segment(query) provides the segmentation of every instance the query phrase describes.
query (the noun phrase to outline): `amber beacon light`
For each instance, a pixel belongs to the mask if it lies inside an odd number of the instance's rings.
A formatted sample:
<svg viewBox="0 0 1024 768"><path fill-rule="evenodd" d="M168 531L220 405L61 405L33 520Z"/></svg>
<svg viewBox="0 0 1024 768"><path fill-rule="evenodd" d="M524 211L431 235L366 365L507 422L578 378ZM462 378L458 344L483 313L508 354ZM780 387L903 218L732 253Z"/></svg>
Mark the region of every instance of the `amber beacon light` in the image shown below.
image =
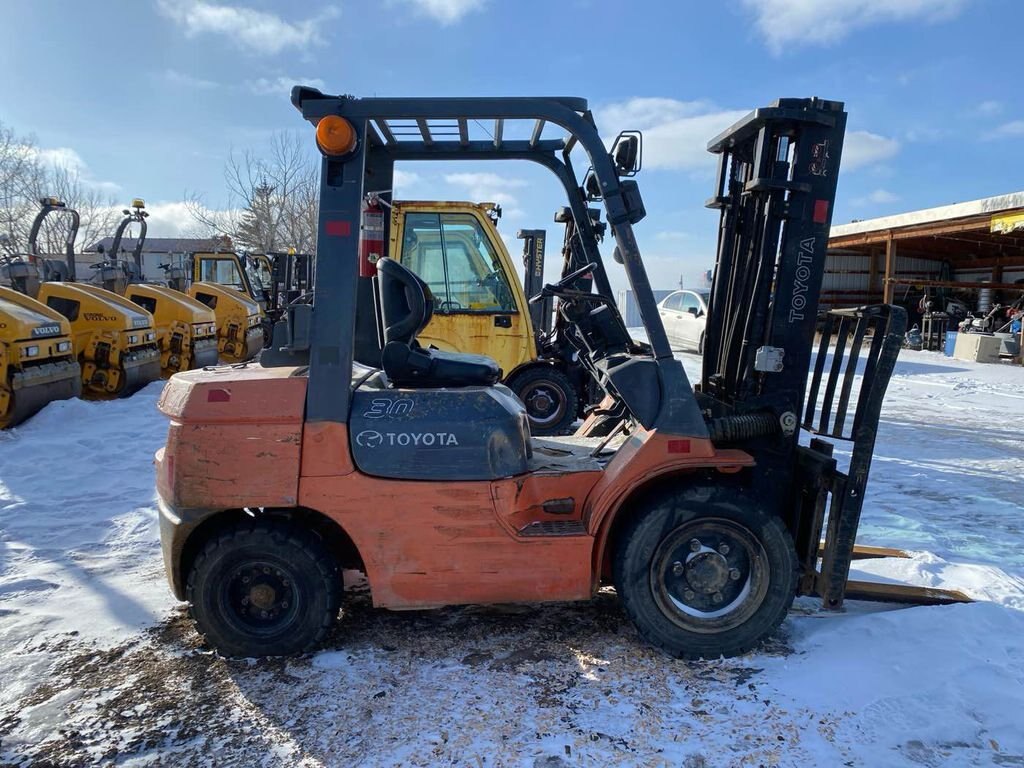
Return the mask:
<svg viewBox="0 0 1024 768"><path fill-rule="evenodd" d="M320 119L316 128L316 136L318 145L324 154L335 156L346 155L356 147L356 134L354 126L345 118L335 115L329 115Z"/></svg>

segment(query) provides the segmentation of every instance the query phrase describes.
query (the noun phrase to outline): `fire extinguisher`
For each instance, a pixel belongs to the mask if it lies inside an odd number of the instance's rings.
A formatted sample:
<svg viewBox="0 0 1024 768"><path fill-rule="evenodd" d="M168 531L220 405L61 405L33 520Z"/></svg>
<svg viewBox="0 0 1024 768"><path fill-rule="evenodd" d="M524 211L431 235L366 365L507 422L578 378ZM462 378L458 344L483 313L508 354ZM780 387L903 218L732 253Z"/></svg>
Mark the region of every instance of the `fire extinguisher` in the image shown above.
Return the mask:
<svg viewBox="0 0 1024 768"><path fill-rule="evenodd" d="M361 221L359 251L359 277L373 277L376 273L376 262L384 256L385 250L384 236L385 234L384 209L376 195L369 195L364 199L361 209Z"/></svg>

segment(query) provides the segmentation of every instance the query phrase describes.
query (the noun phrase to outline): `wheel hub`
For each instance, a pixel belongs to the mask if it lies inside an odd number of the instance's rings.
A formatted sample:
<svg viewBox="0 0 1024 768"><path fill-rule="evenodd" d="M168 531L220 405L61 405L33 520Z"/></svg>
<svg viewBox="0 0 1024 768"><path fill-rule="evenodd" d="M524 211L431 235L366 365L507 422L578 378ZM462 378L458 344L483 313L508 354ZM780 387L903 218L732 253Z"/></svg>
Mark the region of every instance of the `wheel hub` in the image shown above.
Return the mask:
<svg viewBox="0 0 1024 768"><path fill-rule="evenodd" d="M687 581L693 589L701 593L710 595L720 591L728 582L730 567L725 557L715 552L704 551L691 557L684 570Z"/></svg>
<svg viewBox="0 0 1024 768"><path fill-rule="evenodd" d="M651 563L651 586L657 603L668 618L685 629L698 632L719 632L740 624L756 611L768 587L767 557L759 541L748 529L732 521L718 518L705 518L686 523L667 535L657 549Z"/></svg>
<svg viewBox="0 0 1024 768"><path fill-rule="evenodd" d="M264 610L272 608L276 599L276 592L274 588L268 584L259 584L252 587L249 594L250 603L256 607Z"/></svg>
<svg viewBox="0 0 1024 768"><path fill-rule="evenodd" d="M249 562L235 569L227 585L227 600L235 620L250 631L261 632L273 631L286 624L294 614L296 607L296 597L293 590L293 577L279 565L260 562Z"/></svg>

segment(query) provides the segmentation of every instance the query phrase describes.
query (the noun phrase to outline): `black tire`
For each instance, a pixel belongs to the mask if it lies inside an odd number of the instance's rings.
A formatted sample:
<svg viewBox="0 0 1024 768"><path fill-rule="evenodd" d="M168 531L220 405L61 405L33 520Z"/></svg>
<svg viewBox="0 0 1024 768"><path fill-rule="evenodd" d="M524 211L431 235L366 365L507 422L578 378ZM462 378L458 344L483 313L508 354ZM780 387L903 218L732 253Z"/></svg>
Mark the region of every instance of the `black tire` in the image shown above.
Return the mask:
<svg viewBox="0 0 1024 768"><path fill-rule="evenodd" d="M224 656L249 657L291 655L309 650L321 641L337 617L343 588L340 570L323 542L315 533L280 520L255 520L237 525L212 537L196 557L188 576L186 594L192 616L200 631L214 648Z"/></svg>
<svg viewBox="0 0 1024 768"><path fill-rule="evenodd" d="M742 501L701 500L698 494L676 493L646 502L618 537L613 566L614 579L624 610L644 639L673 656L690 659L738 656L756 647L778 627L787 614L795 596L799 567L792 539L781 521Z"/></svg>
<svg viewBox="0 0 1024 768"><path fill-rule="evenodd" d="M526 407L530 426L531 434L539 436L564 434L577 418L579 407L579 398L575 387L567 375L561 370L551 365L542 364L533 366L517 373L508 379L507 384Z"/></svg>

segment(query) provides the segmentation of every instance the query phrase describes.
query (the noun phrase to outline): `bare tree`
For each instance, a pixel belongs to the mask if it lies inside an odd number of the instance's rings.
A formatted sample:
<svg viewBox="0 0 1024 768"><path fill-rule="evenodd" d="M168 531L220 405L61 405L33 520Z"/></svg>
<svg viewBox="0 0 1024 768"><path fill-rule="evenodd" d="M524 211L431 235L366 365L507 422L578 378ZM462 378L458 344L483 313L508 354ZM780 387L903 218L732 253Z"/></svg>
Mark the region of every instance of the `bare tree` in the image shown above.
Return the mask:
<svg viewBox="0 0 1024 768"><path fill-rule="evenodd" d="M112 234L121 218L122 207L115 196L83 181L77 169L55 165L46 170L43 194L55 196L79 214L80 224L76 240L76 250L82 251L104 237ZM39 237L39 248L41 253L62 255L69 222L61 217L51 216L45 222Z"/></svg>
<svg viewBox="0 0 1024 768"><path fill-rule="evenodd" d="M225 166L224 174L228 195L227 210L211 210L199 195L193 194L185 201L197 221L219 234L227 236L241 248L261 252L282 251L292 247L301 252L313 252L316 240L318 191L318 162L308 140L295 131L272 133L266 155L260 155L251 150L231 154Z"/></svg>
<svg viewBox="0 0 1024 768"><path fill-rule="evenodd" d="M0 231L8 237L4 249L11 253L24 252L27 246L27 238L33 217L38 209L37 193L45 175L34 140L31 136L19 136L10 128L0 123Z"/></svg>

